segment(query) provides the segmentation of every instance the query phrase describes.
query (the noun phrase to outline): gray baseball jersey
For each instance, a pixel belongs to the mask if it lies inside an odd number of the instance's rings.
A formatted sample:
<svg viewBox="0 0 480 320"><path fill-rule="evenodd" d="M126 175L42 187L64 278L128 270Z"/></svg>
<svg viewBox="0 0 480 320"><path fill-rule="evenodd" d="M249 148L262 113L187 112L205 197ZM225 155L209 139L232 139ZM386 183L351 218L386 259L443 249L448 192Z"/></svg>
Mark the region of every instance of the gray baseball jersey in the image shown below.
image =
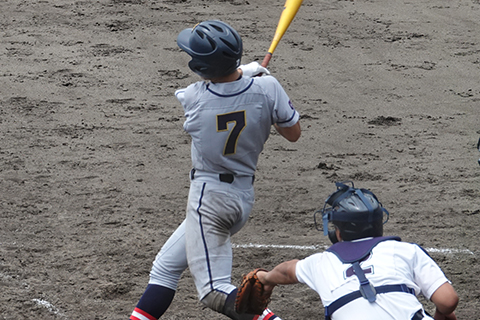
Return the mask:
<svg viewBox="0 0 480 320"><path fill-rule="evenodd" d="M192 164L195 169L204 171L222 173L231 173L242 176L253 176L255 171L259 155L270 133L271 125L275 123L282 127L290 127L298 121L299 115L293 107L287 95L276 79L270 76L255 78L244 77L237 81L217 84L202 82L198 82L176 92L177 97L184 107L186 119L184 129L192 136Z"/></svg>
<svg viewBox="0 0 480 320"><path fill-rule="evenodd" d="M293 107L286 93L277 80L272 75L254 78L242 77L236 81L224 83L198 82L175 92L176 96L183 106L186 119L183 127L192 137L191 153L194 172L191 176L191 182L185 220L169 239L157 256L150 275L150 283L176 289L180 275L188 267L194 279L200 300L213 291L229 295L236 287L231 284L232 253L230 237L242 228L248 219L254 203L253 177L256 169L258 158L270 133L272 123L282 127L290 127L296 124L299 119L299 114ZM234 179L222 180L220 174L227 174Z"/></svg>

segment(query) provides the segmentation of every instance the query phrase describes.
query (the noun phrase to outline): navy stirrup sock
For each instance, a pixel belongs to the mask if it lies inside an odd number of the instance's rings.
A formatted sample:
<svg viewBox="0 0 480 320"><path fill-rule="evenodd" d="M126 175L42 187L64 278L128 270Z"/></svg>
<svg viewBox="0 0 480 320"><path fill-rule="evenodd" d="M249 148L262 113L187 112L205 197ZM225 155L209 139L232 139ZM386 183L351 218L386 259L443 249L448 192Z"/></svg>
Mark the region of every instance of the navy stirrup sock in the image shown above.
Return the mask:
<svg viewBox="0 0 480 320"><path fill-rule="evenodd" d="M156 319L160 318L165 312L168 308L173 300L176 291L159 285L149 284L146 289L144 293L138 303L135 309L139 309L147 313Z"/></svg>

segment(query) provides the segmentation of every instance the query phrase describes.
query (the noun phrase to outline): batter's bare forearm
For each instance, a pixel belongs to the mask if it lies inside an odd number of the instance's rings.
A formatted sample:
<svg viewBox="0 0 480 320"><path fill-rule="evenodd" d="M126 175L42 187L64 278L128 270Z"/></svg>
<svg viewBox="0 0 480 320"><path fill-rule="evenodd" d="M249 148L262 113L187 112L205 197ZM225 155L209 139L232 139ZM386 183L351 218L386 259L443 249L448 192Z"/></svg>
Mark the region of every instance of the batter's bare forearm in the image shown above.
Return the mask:
<svg viewBox="0 0 480 320"><path fill-rule="evenodd" d="M298 121L296 124L290 127L280 127L276 124L274 124L274 126L278 133L284 137L286 139L291 142L295 142L300 138L301 134L301 129L300 124Z"/></svg>

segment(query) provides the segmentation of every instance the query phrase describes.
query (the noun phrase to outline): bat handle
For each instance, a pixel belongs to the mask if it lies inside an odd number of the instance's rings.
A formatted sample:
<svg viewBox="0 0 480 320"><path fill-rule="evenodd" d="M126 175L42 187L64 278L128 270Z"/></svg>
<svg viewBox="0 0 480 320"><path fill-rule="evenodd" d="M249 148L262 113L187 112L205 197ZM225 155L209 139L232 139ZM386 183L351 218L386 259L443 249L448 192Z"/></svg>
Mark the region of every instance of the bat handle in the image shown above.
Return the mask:
<svg viewBox="0 0 480 320"><path fill-rule="evenodd" d="M261 64L261 66L265 67L266 68L269 63L270 60L272 56L272 53L268 52L264 58Z"/></svg>

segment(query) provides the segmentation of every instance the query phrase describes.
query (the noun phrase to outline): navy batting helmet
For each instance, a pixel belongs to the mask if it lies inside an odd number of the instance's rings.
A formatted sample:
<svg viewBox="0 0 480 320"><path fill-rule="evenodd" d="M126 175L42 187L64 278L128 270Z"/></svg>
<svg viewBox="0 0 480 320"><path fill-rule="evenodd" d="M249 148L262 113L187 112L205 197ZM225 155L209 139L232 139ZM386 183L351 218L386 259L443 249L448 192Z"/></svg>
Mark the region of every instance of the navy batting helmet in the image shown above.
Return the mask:
<svg viewBox="0 0 480 320"><path fill-rule="evenodd" d="M179 47L192 57L189 66L192 71L205 78L209 79L228 75L235 71L239 66L241 61L243 47L241 38L235 29L223 22L215 20L210 20L199 23L193 28L189 28L182 31L177 38L177 43Z"/></svg>
<svg viewBox="0 0 480 320"><path fill-rule="evenodd" d="M348 241L369 237L377 237L383 235L383 224L387 222L389 213L381 204L373 193L366 189L362 189L354 188L353 182L350 181L346 182L336 182L337 190L328 197L321 212L322 215L324 235L328 235L333 244L338 241L334 230L328 231L328 222L332 222L340 231L340 234L343 240ZM386 214L387 218L383 223L383 215ZM350 186L344 183L350 183Z"/></svg>

